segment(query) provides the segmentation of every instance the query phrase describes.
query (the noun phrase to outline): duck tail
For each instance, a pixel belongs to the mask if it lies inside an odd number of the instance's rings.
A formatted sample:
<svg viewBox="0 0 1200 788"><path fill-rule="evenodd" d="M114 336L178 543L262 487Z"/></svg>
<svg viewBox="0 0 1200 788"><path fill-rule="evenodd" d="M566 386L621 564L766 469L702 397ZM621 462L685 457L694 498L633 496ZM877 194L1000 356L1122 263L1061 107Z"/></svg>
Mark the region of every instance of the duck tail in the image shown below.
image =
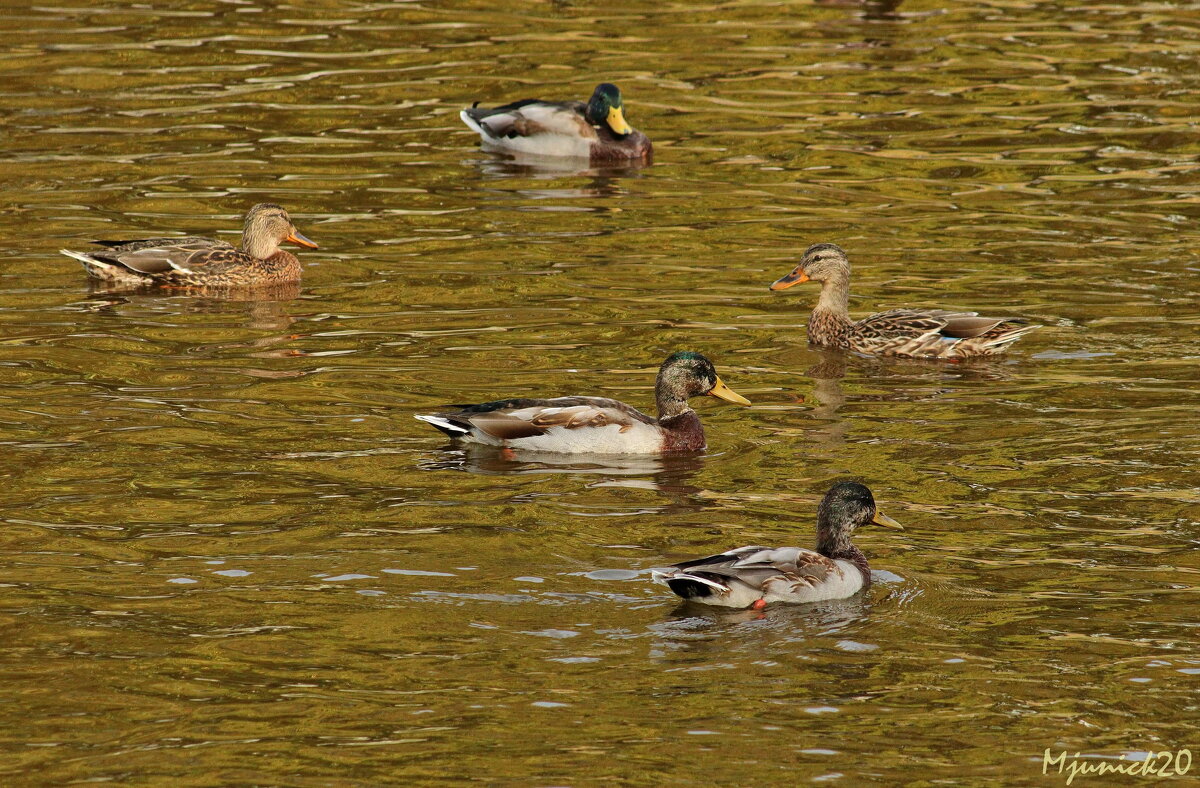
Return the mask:
<svg viewBox="0 0 1200 788"><path fill-rule="evenodd" d="M86 269L90 270L94 267L111 267L111 266L94 259L88 254L65 249L59 249L60 253L79 261Z"/></svg>
<svg viewBox="0 0 1200 788"><path fill-rule="evenodd" d="M1017 324L1010 329L999 333L986 342L985 346L998 351L1004 349L1021 338L1026 334L1042 327L1040 324L1029 324L1021 325Z"/></svg>
<svg viewBox="0 0 1200 788"><path fill-rule="evenodd" d="M445 417L434 415L417 414L413 417L418 420L429 424L450 437L459 437L467 435L472 431L469 427L452 421Z"/></svg>
<svg viewBox="0 0 1200 788"><path fill-rule="evenodd" d="M81 263L89 276L95 279L105 281L130 283L147 281L142 277L130 274L127 270L120 266L100 260L86 253L63 249L59 249L61 253Z"/></svg>
<svg viewBox="0 0 1200 788"><path fill-rule="evenodd" d="M685 599L702 599L716 594L723 595L728 592L728 588L722 584L699 575L695 575L672 568L668 569L651 569L652 580L666 585L678 596Z"/></svg>
<svg viewBox="0 0 1200 788"><path fill-rule="evenodd" d="M493 137L494 135L484 126L478 122L478 116L487 110L477 110L474 105L472 108L464 109L460 111L460 117L463 122L474 131L485 137Z"/></svg>

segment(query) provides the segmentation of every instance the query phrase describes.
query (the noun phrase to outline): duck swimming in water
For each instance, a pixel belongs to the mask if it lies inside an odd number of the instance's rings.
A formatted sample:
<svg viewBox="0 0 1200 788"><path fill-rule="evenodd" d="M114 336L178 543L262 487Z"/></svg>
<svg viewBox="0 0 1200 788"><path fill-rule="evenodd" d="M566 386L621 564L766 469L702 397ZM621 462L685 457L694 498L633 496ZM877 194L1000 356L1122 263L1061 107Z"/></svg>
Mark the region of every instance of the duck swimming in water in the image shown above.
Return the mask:
<svg viewBox="0 0 1200 788"><path fill-rule="evenodd" d="M533 99L526 99L490 109L476 106L460 111L461 120L480 134L484 148L514 154L554 157L587 158L592 165L649 162L652 152L652 145L646 135L632 128L624 118L621 91L612 83L599 84L588 101L553 102Z"/></svg>
<svg viewBox="0 0 1200 788"><path fill-rule="evenodd" d="M809 341L816 345L852 350L872 354L914 358L958 359L999 354L1027 333L1041 327L1013 317L984 317L975 312L960 312L936 309L898 309L877 313L857 321L851 319L849 313L850 264L844 251L834 243L820 243L809 246L795 270L769 286L774 291L786 289L796 284L811 281L821 283L822 290L807 327Z"/></svg>
<svg viewBox="0 0 1200 788"><path fill-rule="evenodd" d="M752 403L723 384L711 361L697 352L683 351L671 354L660 367L655 387L658 418L654 418L624 403L608 398L573 396L546 399L518 398L465 406L440 414L414 416L462 442L561 453L622 454L652 454L703 450L707 444L699 417L688 404L688 398L704 394L745 406Z"/></svg>
<svg viewBox="0 0 1200 788"><path fill-rule="evenodd" d="M819 506L817 518L817 542L815 548L749 546L651 571L653 579L666 585L683 599L700 603L735 608L761 608L772 602L807 603L848 597L870 587L871 575L866 557L851 541L854 530L869 523L902 530L902 525L878 510L871 491L862 483L843 481L832 485Z"/></svg>
<svg viewBox="0 0 1200 788"><path fill-rule="evenodd" d="M302 271L298 258L279 247L284 242L315 249L317 245L297 231L285 209L273 203L262 203L252 207L245 216L240 249L226 242L197 236L119 240L101 240L92 242L105 248L99 251L79 252L63 249L61 253L81 262L91 278L120 285L141 286L152 285L173 287L249 287L294 282L300 280Z"/></svg>

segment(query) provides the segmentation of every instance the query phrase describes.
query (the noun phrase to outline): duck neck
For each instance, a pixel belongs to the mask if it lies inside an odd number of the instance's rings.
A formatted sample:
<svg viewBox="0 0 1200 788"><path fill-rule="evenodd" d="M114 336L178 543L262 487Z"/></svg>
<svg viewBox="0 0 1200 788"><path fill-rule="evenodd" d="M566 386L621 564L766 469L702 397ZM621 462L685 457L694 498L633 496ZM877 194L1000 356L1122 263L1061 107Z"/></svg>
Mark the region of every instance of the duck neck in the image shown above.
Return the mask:
<svg viewBox="0 0 1200 788"><path fill-rule="evenodd" d="M868 588L871 583L871 576L866 556L861 550L851 543L848 532L843 530L836 533L829 529L819 529L817 548L819 553L833 560L844 560L853 564L860 572L863 578L863 589Z"/></svg>
<svg viewBox="0 0 1200 788"><path fill-rule="evenodd" d="M281 251L277 242L272 241L269 237L256 233L245 231L242 237L242 250L251 257L262 260L266 260L274 256L277 252Z"/></svg>
<svg viewBox="0 0 1200 788"><path fill-rule="evenodd" d="M656 401L658 420L662 422L693 411L688 404L686 399L668 391L658 390L656 394Z"/></svg>
<svg viewBox="0 0 1200 788"><path fill-rule="evenodd" d="M844 557L852 551L858 551L851 542L849 529L834 529L821 522L818 528L817 551L824 556L835 559Z"/></svg>
<svg viewBox="0 0 1200 788"><path fill-rule="evenodd" d="M852 322L849 315L849 277L837 276L824 282L817 304L813 311L808 327L809 340L814 344L838 346L845 345Z"/></svg>

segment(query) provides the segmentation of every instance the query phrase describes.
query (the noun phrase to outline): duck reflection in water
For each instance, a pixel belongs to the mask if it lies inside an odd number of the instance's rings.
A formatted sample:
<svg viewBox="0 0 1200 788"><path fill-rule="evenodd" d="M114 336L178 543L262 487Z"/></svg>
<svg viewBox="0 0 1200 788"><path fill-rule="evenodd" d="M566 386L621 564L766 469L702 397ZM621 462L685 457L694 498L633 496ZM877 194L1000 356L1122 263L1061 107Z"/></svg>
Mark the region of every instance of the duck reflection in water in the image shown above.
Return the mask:
<svg viewBox="0 0 1200 788"><path fill-rule="evenodd" d="M760 632L764 629L792 636L801 635L808 637L828 636L866 617L871 610L871 602L864 594L855 597L797 605L777 605L759 609L729 609L684 602L674 607L663 622L650 626L673 650L690 645L693 649L705 643L713 643L715 648L727 649L730 630L749 624L748 632Z"/></svg>
<svg viewBox="0 0 1200 788"><path fill-rule="evenodd" d="M297 298L302 290L299 282L293 282L275 286L255 288L183 288L168 290L151 287L130 288L94 282L90 287L88 311L126 319L130 312L176 315L212 314L217 315L244 315L243 327L257 331L284 331L296 321L287 308L288 302ZM268 347L300 337L291 333L259 337L223 347Z"/></svg>
<svg viewBox="0 0 1200 788"><path fill-rule="evenodd" d="M887 381L887 393L872 394L873 399L882 398L892 402L919 402L941 397L953 389L947 384L1010 380L1020 368L1001 358L981 357L950 365L938 360L912 359L866 356L847 351L809 346L808 350L818 356L818 361L806 369L804 375L810 379L813 404L807 415L820 426L804 428L806 437L820 444L831 446L844 446L851 423L839 414L849 400L843 385L849 371L852 383Z"/></svg>
<svg viewBox="0 0 1200 788"><path fill-rule="evenodd" d="M617 208L606 203L582 205L575 201L619 199L626 196L629 190L622 185L622 179L641 177L638 166L580 167L578 160L529 157L525 160L517 158L505 159L466 160L462 164L477 168L481 176L476 184L483 200L498 200L518 198L540 201L548 208L583 210L602 215L614 212ZM543 188L517 183L521 180L558 181ZM514 181L511 188L504 188L500 182L506 180ZM602 230L586 234L604 235L612 230ZM571 179L568 186L563 182L566 177Z"/></svg>
<svg viewBox="0 0 1200 788"><path fill-rule="evenodd" d="M279 303L297 299L302 291L301 283L296 281L246 287L216 286L176 286L168 288L151 285L88 280L89 296L98 300L107 297L129 296L134 297L157 298L164 301L190 298L199 301L227 303Z"/></svg>
<svg viewBox="0 0 1200 788"><path fill-rule="evenodd" d="M654 455L557 454L516 449L497 449L493 447L462 447L451 444L444 449L439 459L417 463L422 470L433 471L452 470L492 476L567 474L598 477L589 487L624 487L656 491L668 499L668 504L660 509L661 514L678 514L694 512L708 507L724 505L717 497L688 482L704 467L708 457L694 454Z"/></svg>
<svg viewBox="0 0 1200 788"><path fill-rule="evenodd" d="M568 201L596 199L623 198L629 191L620 183L623 178L640 177L634 167L579 168L575 167L548 167L538 162L498 161L492 160L468 162L477 166L483 176L479 187L484 200L508 199L512 197L541 201L547 206L585 210L598 214L610 213L616 209L605 204L583 206ZM487 185L488 180L516 179L558 181L571 177L570 186L548 183L546 188L525 187L501 190L498 183ZM577 178L588 178L581 186ZM600 231L593 234L606 234L607 231ZM570 164L568 160L559 164Z"/></svg>
<svg viewBox="0 0 1200 788"><path fill-rule="evenodd" d="M816 5L830 7L861 8L860 15L862 19L870 21L893 21L899 19L897 10L904 0L817 0Z"/></svg>
<svg viewBox="0 0 1200 788"><path fill-rule="evenodd" d="M846 376L847 364L846 355L842 352L821 350L819 361L804 372L812 381L812 393L816 403L809 413L810 417L821 422L821 426L814 431L820 443L828 445L841 445L845 443L848 424L838 413L848 400L840 382Z"/></svg>
<svg viewBox="0 0 1200 788"><path fill-rule="evenodd" d="M641 177L643 166L633 165L583 166L576 160L513 156L508 158L470 159L462 161L464 166L474 166L485 179L496 180L522 178L538 180L549 180L569 177L590 179L584 186L569 190L579 196L610 196L625 193L619 184L620 179Z"/></svg>

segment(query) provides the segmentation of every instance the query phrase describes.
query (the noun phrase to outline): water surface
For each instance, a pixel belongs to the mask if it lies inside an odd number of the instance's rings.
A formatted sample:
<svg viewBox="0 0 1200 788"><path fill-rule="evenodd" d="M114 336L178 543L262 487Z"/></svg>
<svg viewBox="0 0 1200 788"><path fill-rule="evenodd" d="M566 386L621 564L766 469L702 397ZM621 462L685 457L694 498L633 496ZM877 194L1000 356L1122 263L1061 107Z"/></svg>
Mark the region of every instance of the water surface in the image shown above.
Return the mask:
<svg viewBox="0 0 1200 788"><path fill-rule="evenodd" d="M3 624L5 782L212 785L496 784L501 785L1040 784L1043 750L1117 755L1195 746L1197 535L1197 193L1200 25L1195 3L855 2L381 4L328 0L297 5L179 2L168 11L113 3L9 9L0 24L4 151L0 177L0 404ZM711 443L703 457L630 460L465 454L410 416L451 403L527 394L599 393L650 408L655 367L674 349L702 350L754 408L698 402ZM832 480L860 477L907 530L862 532L878 583L863 599L755 613L688 609L648 580L648 567L745 543L809 543L815 505ZM321 249L304 253L304 289L250 300L89 291L78 266L56 252L93 238L175 231L233 237L249 204L280 201ZM802 326L816 292L765 290L815 241L839 242L855 262L854 311L925 305L1022 315L1045 325L1003 360L949 366L810 350ZM655 165L631 171L521 165L484 153L456 116L460 107L536 95L584 98L601 79L623 87L629 120L656 141Z"/></svg>

